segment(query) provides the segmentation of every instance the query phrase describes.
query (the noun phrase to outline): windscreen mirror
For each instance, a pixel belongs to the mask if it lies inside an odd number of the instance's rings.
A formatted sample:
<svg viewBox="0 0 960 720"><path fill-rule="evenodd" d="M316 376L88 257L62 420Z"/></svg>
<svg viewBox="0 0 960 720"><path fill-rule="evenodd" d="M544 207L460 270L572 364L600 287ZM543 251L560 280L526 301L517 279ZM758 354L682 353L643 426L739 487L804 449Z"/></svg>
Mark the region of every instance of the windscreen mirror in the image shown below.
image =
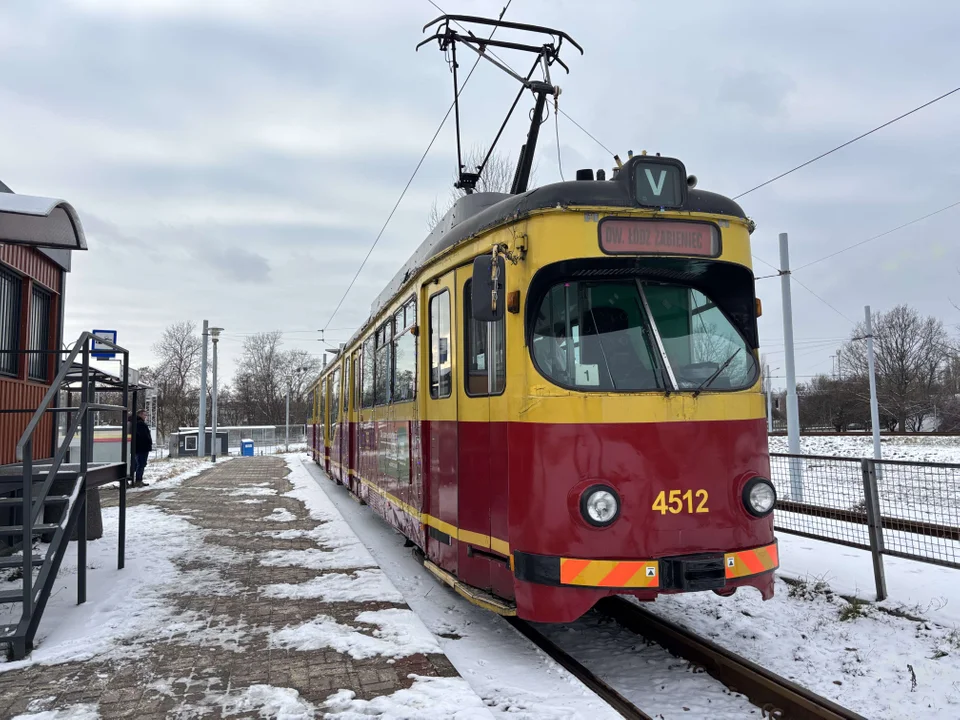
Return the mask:
<svg viewBox="0 0 960 720"><path fill-rule="evenodd" d="M485 322L497 322L503 317L507 299L505 291L505 263L502 257L497 257L495 267L493 257L489 255L481 255L474 260L471 287L471 313L474 320ZM496 274L496 281L492 278Z"/></svg>

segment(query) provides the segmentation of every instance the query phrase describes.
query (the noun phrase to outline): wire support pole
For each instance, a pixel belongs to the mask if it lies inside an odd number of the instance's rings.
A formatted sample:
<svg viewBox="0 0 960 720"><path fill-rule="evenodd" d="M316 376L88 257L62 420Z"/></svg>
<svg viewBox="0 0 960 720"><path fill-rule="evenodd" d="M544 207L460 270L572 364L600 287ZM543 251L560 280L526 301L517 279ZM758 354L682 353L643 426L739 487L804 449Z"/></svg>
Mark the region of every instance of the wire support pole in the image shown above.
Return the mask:
<svg viewBox="0 0 960 720"><path fill-rule="evenodd" d="M800 454L799 414L796 381L792 305L788 240L788 233L780 233L779 238L782 305L787 391L786 395L788 438L789 454L796 456ZM793 457L790 462L790 477L791 499L798 502L803 500L803 482L799 462Z"/></svg>

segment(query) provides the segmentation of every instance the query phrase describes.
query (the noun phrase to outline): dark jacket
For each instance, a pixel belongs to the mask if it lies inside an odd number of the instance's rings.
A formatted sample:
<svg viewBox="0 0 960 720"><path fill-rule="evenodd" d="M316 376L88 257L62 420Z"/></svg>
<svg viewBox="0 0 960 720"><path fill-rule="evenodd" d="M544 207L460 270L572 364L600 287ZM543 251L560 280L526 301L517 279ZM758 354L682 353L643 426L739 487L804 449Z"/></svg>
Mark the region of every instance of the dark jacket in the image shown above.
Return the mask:
<svg viewBox="0 0 960 720"><path fill-rule="evenodd" d="M153 443L150 431L148 425L141 419L137 417L136 428L136 452L139 454L147 453L153 450Z"/></svg>

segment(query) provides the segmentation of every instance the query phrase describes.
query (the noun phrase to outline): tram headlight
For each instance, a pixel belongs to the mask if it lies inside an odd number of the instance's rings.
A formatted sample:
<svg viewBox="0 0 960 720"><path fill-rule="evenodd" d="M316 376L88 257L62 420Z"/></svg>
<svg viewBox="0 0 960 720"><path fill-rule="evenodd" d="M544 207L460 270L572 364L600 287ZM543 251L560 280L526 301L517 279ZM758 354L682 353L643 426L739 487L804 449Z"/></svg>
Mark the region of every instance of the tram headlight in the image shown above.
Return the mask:
<svg viewBox="0 0 960 720"><path fill-rule="evenodd" d="M581 497L580 508L583 517L591 526L602 527L612 524L619 517L620 507L620 501L616 491L607 486L596 485L587 489Z"/></svg>
<svg viewBox="0 0 960 720"><path fill-rule="evenodd" d="M776 502L776 490L769 480L759 477L754 477L745 484L742 498L747 511L755 517L763 517L772 512Z"/></svg>

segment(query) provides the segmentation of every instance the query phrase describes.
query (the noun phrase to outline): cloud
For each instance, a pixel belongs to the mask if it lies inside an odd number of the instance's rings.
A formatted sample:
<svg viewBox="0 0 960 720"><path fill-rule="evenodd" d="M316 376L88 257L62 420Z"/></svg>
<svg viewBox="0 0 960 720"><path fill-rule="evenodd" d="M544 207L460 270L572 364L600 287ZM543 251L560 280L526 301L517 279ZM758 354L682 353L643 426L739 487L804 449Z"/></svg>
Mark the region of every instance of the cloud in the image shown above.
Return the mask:
<svg viewBox="0 0 960 720"><path fill-rule="evenodd" d="M268 329L312 331L325 325L452 100L450 69L434 46L413 53L424 23L439 14L429 3L193 0L8 0L0 5L0 137L4 137L2 179L18 192L66 198L79 209L90 240L90 252L77 254L67 284L67 336L94 326L116 327L141 365L150 361L152 341L170 321L207 318L237 334ZM937 0L918 0L907 7L856 0L786 6L748 0L733 13L725 3L639 5L629 0L594 3L588 15L574 0L529 0L511 5L507 19L565 28L586 50L565 55L572 74L554 68L561 108L615 153L646 150L680 157L705 189L735 195L955 86L953 36L960 10ZM960 169L954 136L960 117L960 96L938 104L739 201L760 227L753 237L756 256L777 262L777 232L789 231L796 265L949 204ZM958 214L949 211L796 276L844 313L858 319L866 302L881 310L904 300L950 321L949 291L955 284L960 248L952 239ZM331 327L352 328L364 321L373 298L423 239L431 202L447 198L456 156L450 119ZM489 143L517 89L515 80L482 62L461 95L464 144ZM600 145L562 116L559 131L564 176L571 180L578 168L610 168L614 161ZM850 325L801 288L795 287L794 308L797 338L844 336ZM779 285L771 279L758 283L766 313L761 320L761 340L780 342ZM536 164L540 184L560 180L553 117L542 131ZM499 148L514 158L525 138L530 97L524 96ZM471 0L443 0L446 11L480 15L500 10ZM285 342L318 354L323 346L314 332L289 332ZM823 369L831 351L800 359L800 374ZM241 346L224 337L222 355L227 378ZM326 340L345 341L348 330L327 334ZM461 57L462 80L474 60Z"/></svg>

